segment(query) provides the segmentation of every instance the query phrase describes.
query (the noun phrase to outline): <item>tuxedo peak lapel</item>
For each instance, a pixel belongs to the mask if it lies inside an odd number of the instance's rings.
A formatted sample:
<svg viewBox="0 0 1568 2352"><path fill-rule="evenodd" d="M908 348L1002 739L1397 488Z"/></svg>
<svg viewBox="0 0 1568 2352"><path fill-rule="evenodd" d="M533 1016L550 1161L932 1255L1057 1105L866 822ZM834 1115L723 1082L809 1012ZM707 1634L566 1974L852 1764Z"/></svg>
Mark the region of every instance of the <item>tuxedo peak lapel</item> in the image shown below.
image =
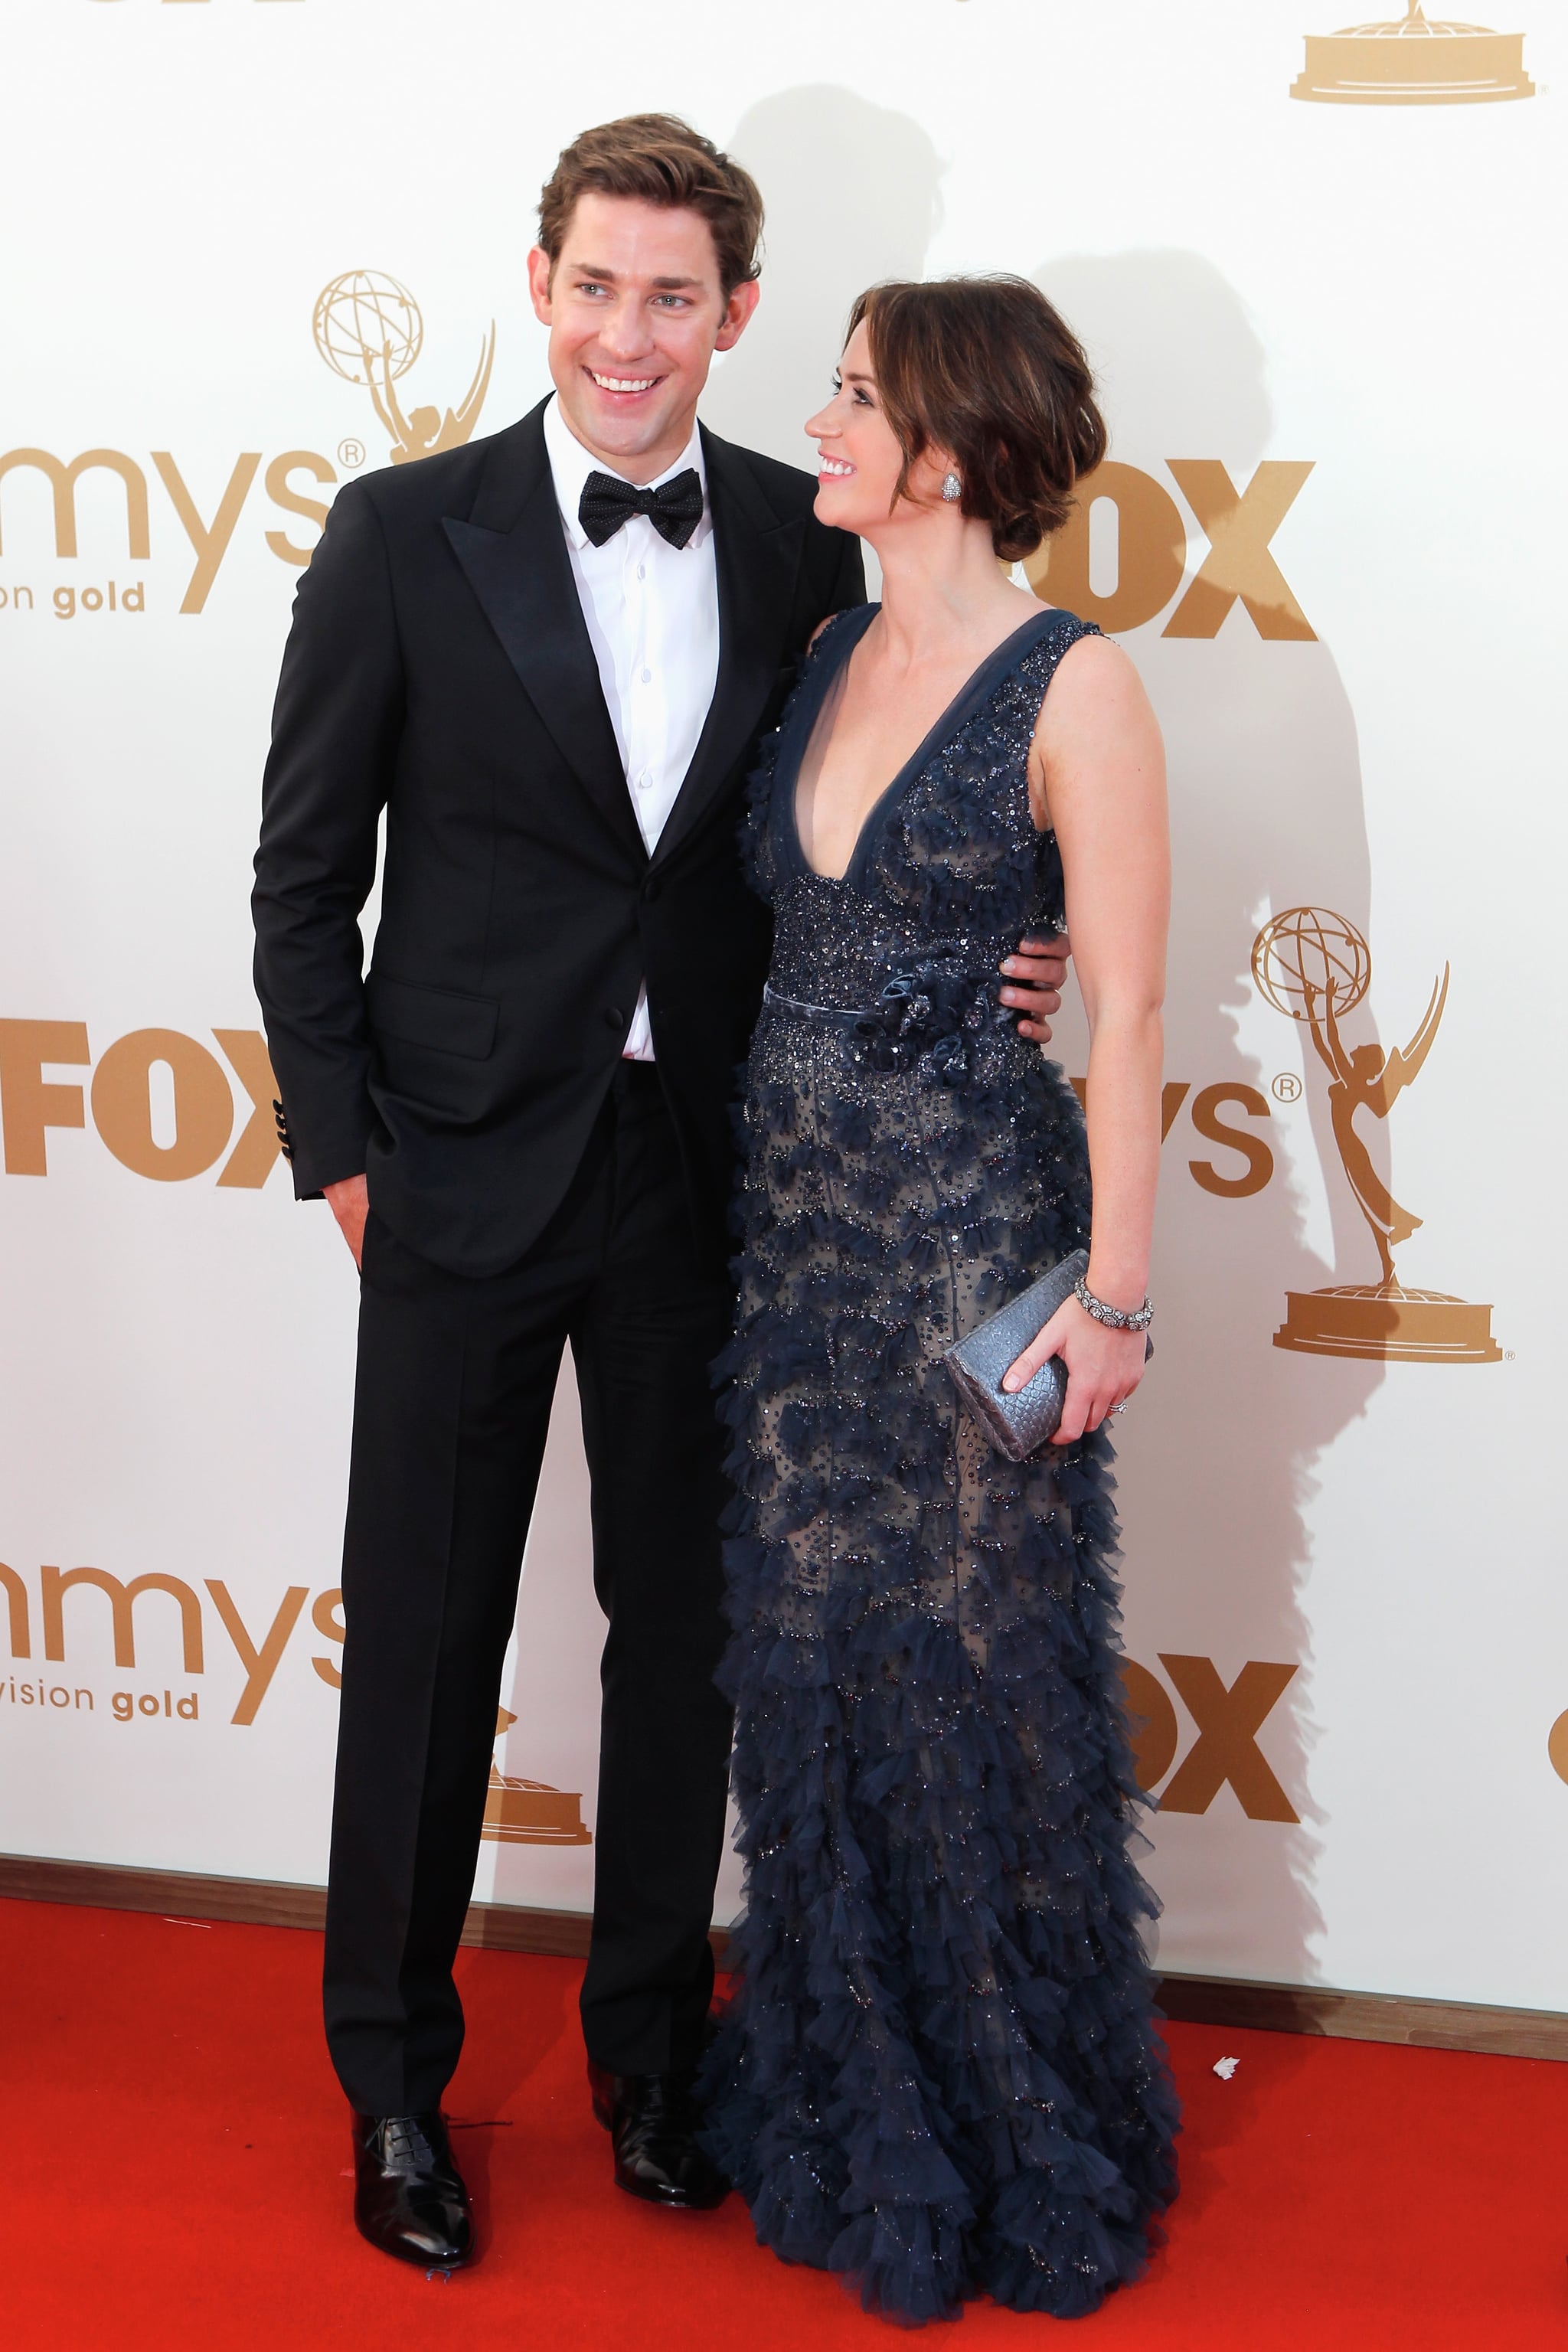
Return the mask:
<svg viewBox="0 0 1568 2352"><path fill-rule="evenodd" d="M497 440L468 516L444 518L443 528L468 584L537 711L587 795L623 845L644 865L647 855L626 783L624 770L574 576L543 439L541 408Z"/></svg>
<svg viewBox="0 0 1568 2352"><path fill-rule="evenodd" d="M781 667L784 633L805 537L805 516L780 518L765 497L743 454L702 428L702 443L714 536L720 625L720 660L714 696L693 759L653 856L660 863L695 831L717 798L760 722Z"/></svg>

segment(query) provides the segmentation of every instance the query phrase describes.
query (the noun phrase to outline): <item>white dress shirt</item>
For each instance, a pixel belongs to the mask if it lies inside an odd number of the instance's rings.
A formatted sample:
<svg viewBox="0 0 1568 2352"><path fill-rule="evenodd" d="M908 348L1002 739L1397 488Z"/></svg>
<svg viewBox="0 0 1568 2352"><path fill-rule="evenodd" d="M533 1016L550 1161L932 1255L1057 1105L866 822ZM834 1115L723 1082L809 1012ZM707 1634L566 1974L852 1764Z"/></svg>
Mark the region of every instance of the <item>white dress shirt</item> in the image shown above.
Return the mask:
<svg viewBox="0 0 1568 2352"><path fill-rule="evenodd" d="M543 432L572 568L636 815L646 846L652 855L690 764L714 694L719 665L719 620L714 543L702 452L697 428L681 457L647 488L658 488L689 467L696 471L705 492L703 514L684 549L671 546L645 516L633 516L604 546L595 548L582 529L577 514L584 487L592 472L617 473L576 441L553 399L544 413ZM654 1053L645 983L640 991L623 1055L651 1062Z"/></svg>

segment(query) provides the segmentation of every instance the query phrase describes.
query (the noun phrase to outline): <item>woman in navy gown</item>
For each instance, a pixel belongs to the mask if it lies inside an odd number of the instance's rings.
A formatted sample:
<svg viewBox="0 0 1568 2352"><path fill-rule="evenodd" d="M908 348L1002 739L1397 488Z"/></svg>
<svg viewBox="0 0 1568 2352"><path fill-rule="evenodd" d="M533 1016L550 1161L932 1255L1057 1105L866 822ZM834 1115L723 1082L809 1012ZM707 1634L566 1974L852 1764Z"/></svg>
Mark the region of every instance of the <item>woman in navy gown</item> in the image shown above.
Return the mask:
<svg viewBox="0 0 1568 2352"><path fill-rule="evenodd" d="M1021 1465L999 1456L959 1406L942 1351L1070 1250L1089 1247L1089 1292L1114 1318L1144 1302L1158 1149L1167 858L1160 736L1129 660L1089 625L1011 585L1005 568L1058 526L1105 440L1082 351L1036 288L1016 279L879 287L858 304L833 400L807 427L821 446L818 517L868 539L882 562L884 602L841 614L822 630L754 785L752 872L775 911L774 962L749 1067L739 1320L724 1369L737 1496L728 1552L738 1795L749 1899L732 1953L742 1980L707 2066L709 2144L749 2202L759 2239L785 2259L845 2273L869 2307L908 2324L951 2314L980 2293L1015 2308L1076 2315L1141 2272L1158 2213L1173 2196L1175 2115L1139 1930L1154 1906L1128 1858L1139 1801L1121 1704L1108 1422L1140 1382L1146 1343L1068 1300L1007 1377L1017 1385L1054 1354L1070 1373L1058 1440ZM993 977L1014 940L1067 922L1091 1031L1086 1124L1070 1087L1000 1007Z"/></svg>

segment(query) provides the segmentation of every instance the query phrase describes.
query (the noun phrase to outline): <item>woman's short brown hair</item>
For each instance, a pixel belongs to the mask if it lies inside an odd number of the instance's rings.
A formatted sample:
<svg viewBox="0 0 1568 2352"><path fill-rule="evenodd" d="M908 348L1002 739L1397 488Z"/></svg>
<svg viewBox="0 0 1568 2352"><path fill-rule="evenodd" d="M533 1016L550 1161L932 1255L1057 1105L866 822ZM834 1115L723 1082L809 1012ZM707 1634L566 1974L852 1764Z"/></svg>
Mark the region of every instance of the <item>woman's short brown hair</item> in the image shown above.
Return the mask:
<svg viewBox="0 0 1568 2352"><path fill-rule="evenodd" d="M903 495L911 466L931 446L950 454L963 483L961 512L989 523L997 557L1015 562L1029 554L1068 519L1075 481L1102 459L1107 443L1088 360L1075 335L1037 287L1021 278L998 276L879 284L858 298L847 332L866 322L880 404L905 455L898 489Z"/></svg>
<svg viewBox="0 0 1568 2352"><path fill-rule="evenodd" d="M539 243L554 267L578 200L587 193L637 198L665 208L689 207L701 214L710 227L726 300L735 286L760 275L758 250L763 218L762 196L752 176L680 118L665 114L638 114L584 131L563 152L540 199Z"/></svg>

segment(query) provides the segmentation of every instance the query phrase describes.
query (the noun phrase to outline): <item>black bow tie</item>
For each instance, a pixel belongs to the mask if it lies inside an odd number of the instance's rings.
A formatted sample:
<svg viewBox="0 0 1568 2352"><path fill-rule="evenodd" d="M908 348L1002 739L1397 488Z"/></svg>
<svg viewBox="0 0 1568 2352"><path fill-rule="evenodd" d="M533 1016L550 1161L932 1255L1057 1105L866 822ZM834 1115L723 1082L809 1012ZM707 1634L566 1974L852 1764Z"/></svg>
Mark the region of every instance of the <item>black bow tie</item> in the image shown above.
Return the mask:
<svg viewBox="0 0 1568 2352"><path fill-rule="evenodd" d="M684 549L703 513L703 489L698 472L690 467L657 489L641 488L596 469L588 476L580 499L579 524L594 546L603 546L636 514L647 517L668 543Z"/></svg>

